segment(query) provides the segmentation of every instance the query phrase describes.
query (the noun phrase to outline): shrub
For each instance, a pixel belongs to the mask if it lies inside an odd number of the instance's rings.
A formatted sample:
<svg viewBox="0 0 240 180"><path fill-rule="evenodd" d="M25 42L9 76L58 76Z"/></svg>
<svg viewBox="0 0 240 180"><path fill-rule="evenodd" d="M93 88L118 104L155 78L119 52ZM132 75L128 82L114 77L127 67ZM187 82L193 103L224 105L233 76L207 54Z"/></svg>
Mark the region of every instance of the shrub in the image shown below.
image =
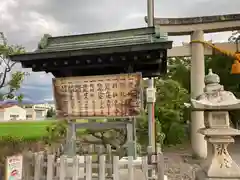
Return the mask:
<svg viewBox="0 0 240 180"><path fill-rule="evenodd" d="M46 127L47 135L48 136L43 137L43 142L44 140L45 144L50 145L63 139L66 137L67 129L67 121L57 121L55 122L50 125Z"/></svg>

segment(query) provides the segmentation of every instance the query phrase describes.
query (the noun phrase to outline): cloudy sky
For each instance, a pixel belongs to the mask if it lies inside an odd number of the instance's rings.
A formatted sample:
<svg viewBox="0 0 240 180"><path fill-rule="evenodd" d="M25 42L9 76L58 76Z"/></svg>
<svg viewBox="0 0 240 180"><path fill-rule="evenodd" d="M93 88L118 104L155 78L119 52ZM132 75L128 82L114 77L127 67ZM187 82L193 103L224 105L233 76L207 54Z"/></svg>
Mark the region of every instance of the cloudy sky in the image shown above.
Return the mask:
<svg viewBox="0 0 240 180"><path fill-rule="evenodd" d="M30 51L35 50L37 43L44 33L48 33L54 36L70 34L76 34L96 32L129 28L133 28L145 26L144 17L147 14L146 9L146 0L64 0L0 0L0 31L4 32L11 44L20 44L24 46ZM198 16L239 13L240 1L238 0L167 0L155 0L155 17L181 17ZM52 99L51 84L52 75L41 72L43 73L31 73L31 76L27 77L24 83L22 90L27 98L38 99ZM225 41L232 32L227 32L225 33L220 33L210 34L206 36L206 40L221 41ZM171 37L170 39L174 40L174 44L178 44L189 41L189 37ZM20 66L15 68L21 68Z"/></svg>

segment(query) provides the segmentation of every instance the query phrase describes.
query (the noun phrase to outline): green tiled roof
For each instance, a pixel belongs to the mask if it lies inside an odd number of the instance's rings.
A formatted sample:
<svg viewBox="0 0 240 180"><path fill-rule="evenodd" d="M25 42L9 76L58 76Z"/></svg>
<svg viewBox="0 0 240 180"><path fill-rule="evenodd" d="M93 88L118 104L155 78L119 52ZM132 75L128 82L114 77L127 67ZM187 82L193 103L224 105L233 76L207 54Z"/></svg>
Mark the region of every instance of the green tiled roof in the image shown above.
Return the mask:
<svg viewBox="0 0 240 180"><path fill-rule="evenodd" d="M38 48L36 51L23 54L10 56L11 60L17 62L37 60L45 60L63 58L78 56L78 57L83 56L95 55L117 53L115 52L122 53L136 51L167 49L172 48L172 42L167 40L167 34L161 33L159 25L154 27L148 27L133 29L122 30L88 34L76 35L63 36L53 37L49 34L45 34L38 44Z"/></svg>
<svg viewBox="0 0 240 180"><path fill-rule="evenodd" d="M160 33L159 27L149 27L145 28L131 29L127 30L115 31L101 33L97 33L81 35L62 36L58 37L52 37L49 35L45 34L41 40L39 44L38 49L34 52L39 53L56 52L60 51L64 51L79 50L88 49L103 48L123 46L143 44L150 43L167 41L167 36Z"/></svg>

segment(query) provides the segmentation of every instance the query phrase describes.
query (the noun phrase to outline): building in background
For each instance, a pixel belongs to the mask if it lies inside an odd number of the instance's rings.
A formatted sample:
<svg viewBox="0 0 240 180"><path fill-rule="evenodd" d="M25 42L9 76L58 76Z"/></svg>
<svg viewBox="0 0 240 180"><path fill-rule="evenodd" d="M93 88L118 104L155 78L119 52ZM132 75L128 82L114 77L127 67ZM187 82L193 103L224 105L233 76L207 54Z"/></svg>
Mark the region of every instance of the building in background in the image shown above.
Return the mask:
<svg viewBox="0 0 240 180"><path fill-rule="evenodd" d="M27 120L42 120L46 119L47 113L49 109L54 109L55 111L55 105L53 104L46 103L44 104L25 104L21 106L25 109L26 109L27 114L26 117Z"/></svg>
<svg viewBox="0 0 240 180"><path fill-rule="evenodd" d="M32 120L36 119L36 114L35 110L31 107L28 107L23 109L27 110L26 111L26 120Z"/></svg>
<svg viewBox="0 0 240 180"><path fill-rule="evenodd" d="M47 115L47 112L51 109L55 110L55 108L54 104L45 103L45 104L18 104L14 102L9 102L11 103L4 103L0 104L0 121L18 120L45 120ZM11 110L11 117L7 115ZM13 114L13 111L15 111L15 114ZM23 113L25 113L25 116L23 116Z"/></svg>
<svg viewBox="0 0 240 180"><path fill-rule="evenodd" d="M19 120L25 120L26 118L26 110L23 108L19 106L10 104L4 104L6 105L1 105L0 108L0 121L4 121Z"/></svg>
<svg viewBox="0 0 240 180"><path fill-rule="evenodd" d="M28 106L30 107L26 107L24 108L26 111L26 119L29 120L42 120L46 119L47 111L48 110L42 107Z"/></svg>
<svg viewBox="0 0 240 180"><path fill-rule="evenodd" d="M55 105L53 104L46 103L44 104L37 104L33 105L34 109L39 109L43 108L47 110L51 109L51 108L55 110Z"/></svg>

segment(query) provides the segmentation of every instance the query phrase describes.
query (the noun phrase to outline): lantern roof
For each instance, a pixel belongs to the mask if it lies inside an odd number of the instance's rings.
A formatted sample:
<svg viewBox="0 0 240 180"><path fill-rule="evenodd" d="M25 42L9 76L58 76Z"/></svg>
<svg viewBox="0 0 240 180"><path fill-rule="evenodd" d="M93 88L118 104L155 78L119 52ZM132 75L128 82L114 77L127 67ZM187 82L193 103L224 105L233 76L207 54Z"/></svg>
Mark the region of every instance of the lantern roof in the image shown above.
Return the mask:
<svg viewBox="0 0 240 180"><path fill-rule="evenodd" d="M196 110L218 110L225 110L227 111L236 109L240 109L240 100L236 98L234 94L233 93L229 91L225 91L223 86L219 84L220 82L220 77L216 74L212 72L212 69L209 69L209 73L205 77L204 82L205 80L205 84L204 93L200 95L195 99L191 99L192 108Z"/></svg>

